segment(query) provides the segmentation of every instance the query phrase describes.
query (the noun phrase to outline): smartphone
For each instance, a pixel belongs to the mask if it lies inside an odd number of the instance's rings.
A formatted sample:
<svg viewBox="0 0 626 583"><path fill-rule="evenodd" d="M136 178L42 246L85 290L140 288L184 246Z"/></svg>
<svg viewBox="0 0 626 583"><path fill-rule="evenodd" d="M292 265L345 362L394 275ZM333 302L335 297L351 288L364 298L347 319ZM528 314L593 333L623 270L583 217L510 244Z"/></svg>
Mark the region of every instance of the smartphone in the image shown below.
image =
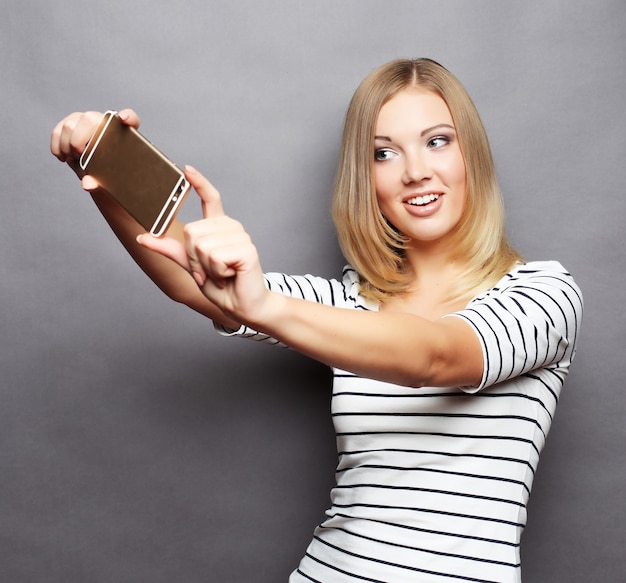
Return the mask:
<svg viewBox="0 0 626 583"><path fill-rule="evenodd" d="M81 156L80 163L81 169L96 179L102 188L106 191L141 225L154 236L162 236L167 230L177 213L190 189L190 185L181 170L138 131L122 122L115 111L107 111Z"/></svg>

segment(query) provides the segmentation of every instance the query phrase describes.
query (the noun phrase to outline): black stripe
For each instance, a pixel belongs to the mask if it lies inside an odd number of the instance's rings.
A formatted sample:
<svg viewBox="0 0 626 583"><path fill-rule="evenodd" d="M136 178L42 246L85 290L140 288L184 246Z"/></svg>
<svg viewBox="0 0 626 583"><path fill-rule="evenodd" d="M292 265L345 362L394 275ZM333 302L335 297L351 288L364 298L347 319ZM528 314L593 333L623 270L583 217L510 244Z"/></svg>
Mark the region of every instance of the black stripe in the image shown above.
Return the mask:
<svg viewBox="0 0 626 583"><path fill-rule="evenodd" d="M526 484L522 481L504 477L475 474L430 468L414 467L405 467L376 464L357 464L359 465L337 469L335 474L339 474L356 469L373 469L388 470L402 472L414 472L429 473L461 477L481 480L510 483L523 487L530 495L530 490Z"/></svg>
<svg viewBox="0 0 626 583"><path fill-rule="evenodd" d="M472 520L488 522L513 526L517 528L521 528L526 527L524 523L513 522L502 519L465 514L449 512L450 511L435 510L428 508L377 505L362 503L356 503L343 505L334 503L333 508L367 508L393 510L402 510L416 512L421 512L427 514L432 514Z"/></svg>
<svg viewBox="0 0 626 583"><path fill-rule="evenodd" d="M321 528L330 529L340 531L354 537L364 539L372 542L410 550L418 551L429 554L464 560L516 568L520 567L520 563L511 563L478 557L440 551L426 548L416 547L375 538L352 532L342 527L327 527L322 524Z"/></svg>
<svg viewBox="0 0 626 583"><path fill-rule="evenodd" d="M381 448L379 449L356 450L350 451L339 451L337 456L343 456L348 457L354 455L360 455L365 453L384 452L403 453L429 455L464 458L472 458L489 460L494 461L500 461L526 465L534 475L535 471L532 465L528 460L501 456L496 456L483 454L467 453L456 453L437 450L400 449L394 448Z"/></svg>
<svg viewBox="0 0 626 583"><path fill-rule="evenodd" d="M517 507L526 508L526 504L517 500L511 500L495 497L456 491L409 486L396 486L373 483L360 483L356 484L337 485L332 490L348 490L360 488L368 488L384 490L418 492L436 494L455 497L476 499L516 506ZM367 466L357 466L360 467L369 467Z"/></svg>
<svg viewBox="0 0 626 583"><path fill-rule="evenodd" d="M498 420L515 420L530 423L535 425L545 434L545 432L538 420L532 418L519 415L485 415L461 413L445 413L441 412L433 413L407 412L336 412L331 414L331 417L354 417L358 416L367 417L404 417L427 418L440 417L446 419L454 419L452 418L465 419Z"/></svg>
<svg viewBox="0 0 626 583"><path fill-rule="evenodd" d="M394 528L420 532L445 537L462 539L516 548L520 547L519 543L496 539L482 537L454 532L439 531L415 526L387 522L379 519L369 518L364 518L362 520ZM329 518L337 517L349 519L353 519L353 516L339 512L335 512ZM319 527L326 528L323 524Z"/></svg>
<svg viewBox="0 0 626 583"><path fill-rule="evenodd" d="M341 548L317 537L314 537L321 543L339 552L368 561L380 564L408 570L415 572L419 572L432 575L452 578L460 580L469 581L476 583L499 583L495 581L490 581L483 579L478 579L459 575L440 572L415 567L396 564L391 562L360 555L356 553ZM330 568L351 576L367 581L374 581L374 580L342 571L333 566L327 565ZM316 559L310 555L311 559Z"/></svg>
<svg viewBox="0 0 626 583"><path fill-rule="evenodd" d="M466 435L460 434L437 432L423 432L417 431L413 432L407 431L363 431L361 432L341 432L335 433L337 437L361 436L378 435L411 435L415 436L419 435L445 437L453 439L460 438L475 440L489 440L514 441L529 444L539 456L540 451L532 440L521 437L509 435L481 435L477 434L473 435L467 434Z"/></svg>

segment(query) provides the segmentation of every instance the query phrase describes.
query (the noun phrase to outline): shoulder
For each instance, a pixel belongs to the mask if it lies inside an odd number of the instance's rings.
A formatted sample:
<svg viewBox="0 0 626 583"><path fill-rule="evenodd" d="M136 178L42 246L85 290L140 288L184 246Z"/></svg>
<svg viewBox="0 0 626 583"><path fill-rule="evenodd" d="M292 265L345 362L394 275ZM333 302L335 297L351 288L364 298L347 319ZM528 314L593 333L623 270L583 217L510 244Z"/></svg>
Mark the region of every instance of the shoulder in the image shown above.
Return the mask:
<svg viewBox="0 0 626 583"><path fill-rule="evenodd" d="M510 271L492 288L478 295L471 300L470 304L503 294L515 289L549 289L550 287L567 290L569 295L577 296L582 304L582 294L570 272L558 261L550 260L548 261L535 261L518 264Z"/></svg>
<svg viewBox="0 0 626 583"><path fill-rule="evenodd" d="M518 264L493 287L472 299L463 312L467 314L473 313L501 315L513 315L517 318L539 321L548 320L552 323L559 321L566 325L570 322L574 324L574 330L578 329L582 318L583 302L582 294L569 271L557 261L534 261Z"/></svg>
<svg viewBox="0 0 626 583"><path fill-rule="evenodd" d="M492 288L474 297L467 306L466 310L479 310L484 306L497 312L519 306L521 311L525 313L529 310L550 315L558 312L567 320L575 320L578 328L582 317L583 301L582 293L570 272L558 261L535 261L524 263L519 263L510 271Z"/></svg>
<svg viewBox="0 0 626 583"><path fill-rule="evenodd" d="M483 347L485 369L482 386L491 385L546 366L556 367L565 373L573 357L582 321L583 304L582 295L571 274L558 261L537 261L517 265L492 288L472 299L464 310L452 314L466 320L474 329Z"/></svg>

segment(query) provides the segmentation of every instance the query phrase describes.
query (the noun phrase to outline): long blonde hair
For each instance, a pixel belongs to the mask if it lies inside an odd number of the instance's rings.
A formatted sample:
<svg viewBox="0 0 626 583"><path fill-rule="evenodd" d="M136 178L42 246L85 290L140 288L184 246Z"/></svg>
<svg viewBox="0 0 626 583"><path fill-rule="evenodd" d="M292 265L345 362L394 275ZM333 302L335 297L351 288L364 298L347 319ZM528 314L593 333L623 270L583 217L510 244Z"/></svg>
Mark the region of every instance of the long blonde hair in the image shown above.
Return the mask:
<svg viewBox="0 0 626 583"><path fill-rule="evenodd" d="M466 168L466 203L462 219L456 231L456 257L463 259L466 266L453 299L459 299L489 288L499 280L521 257L511 246L506 236L503 204L489 142L477 109L461 84L447 69L430 59L399 59L379 67L364 79L355 92L346 114L338 173L333 197L332 212L341 248L346 258L359 274L362 295L380 301L405 292L414 276L404 258L405 238L388 223L379 208L374 183L374 139L376 122L381 107L399 91L408 87L420 87L434 92L446 102L452 116Z"/></svg>

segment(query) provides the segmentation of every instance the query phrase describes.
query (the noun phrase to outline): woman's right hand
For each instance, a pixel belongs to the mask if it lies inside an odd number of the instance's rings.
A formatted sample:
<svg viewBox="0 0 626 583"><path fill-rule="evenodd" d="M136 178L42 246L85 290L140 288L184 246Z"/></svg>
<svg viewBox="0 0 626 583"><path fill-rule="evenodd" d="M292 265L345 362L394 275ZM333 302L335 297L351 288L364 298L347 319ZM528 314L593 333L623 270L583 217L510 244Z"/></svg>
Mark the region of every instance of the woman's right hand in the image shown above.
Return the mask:
<svg viewBox="0 0 626 583"><path fill-rule="evenodd" d="M66 162L81 178L83 187L87 190L95 190L98 185L92 177L84 176L79 166L78 161L88 142L103 117L102 113L91 111L85 112L76 112L69 115L60 121L53 130L51 137L50 147L52 154L62 162ZM140 121L139 117L132 109L124 109L117 114L122 122L139 129Z"/></svg>
<svg viewBox="0 0 626 583"><path fill-rule="evenodd" d="M176 301L184 304L213 320L231 328L238 328L241 322L229 318L222 305L228 309L228 294L221 288L225 279L229 289L236 287L232 285L235 273L230 264L221 264L222 272L212 264L210 269L201 263L191 240L197 238L196 229L192 229L194 236L186 235L182 224L176 219L172 224L166 237L159 239L151 236L103 190L98 190L97 180L81 171L79 159L91 137L102 119L103 113L89 111L72 113L60 121L53 129L50 148L53 155L70 166L81 179L83 188L91 193L97 206L121 242L141 268L165 294ZM196 171L188 168L187 173L190 182L200 194L205 218L211 217L216 223L230 225L222 231L233 231L234 237L245 240L241 246L253 257L248 263L257 268L251 281L257 284L257 288L239 278L248 294L255 289L262 293L266 291L262 277L257 275L260 270L251 244L245 245L247 235L234 227L235 223L224 216L219 193ZM118 112L119 119L130 127L139 128L140 119L134 111L127 109ZM209 290L217 289L221 304L211 300ZM213 280L217 280L217 285L210 285ZM210 280L207 271L214 275ZM202 226L206 226L206 222L199 221ZM231 308L229 313L235 313L235 309Z"/></svg>

